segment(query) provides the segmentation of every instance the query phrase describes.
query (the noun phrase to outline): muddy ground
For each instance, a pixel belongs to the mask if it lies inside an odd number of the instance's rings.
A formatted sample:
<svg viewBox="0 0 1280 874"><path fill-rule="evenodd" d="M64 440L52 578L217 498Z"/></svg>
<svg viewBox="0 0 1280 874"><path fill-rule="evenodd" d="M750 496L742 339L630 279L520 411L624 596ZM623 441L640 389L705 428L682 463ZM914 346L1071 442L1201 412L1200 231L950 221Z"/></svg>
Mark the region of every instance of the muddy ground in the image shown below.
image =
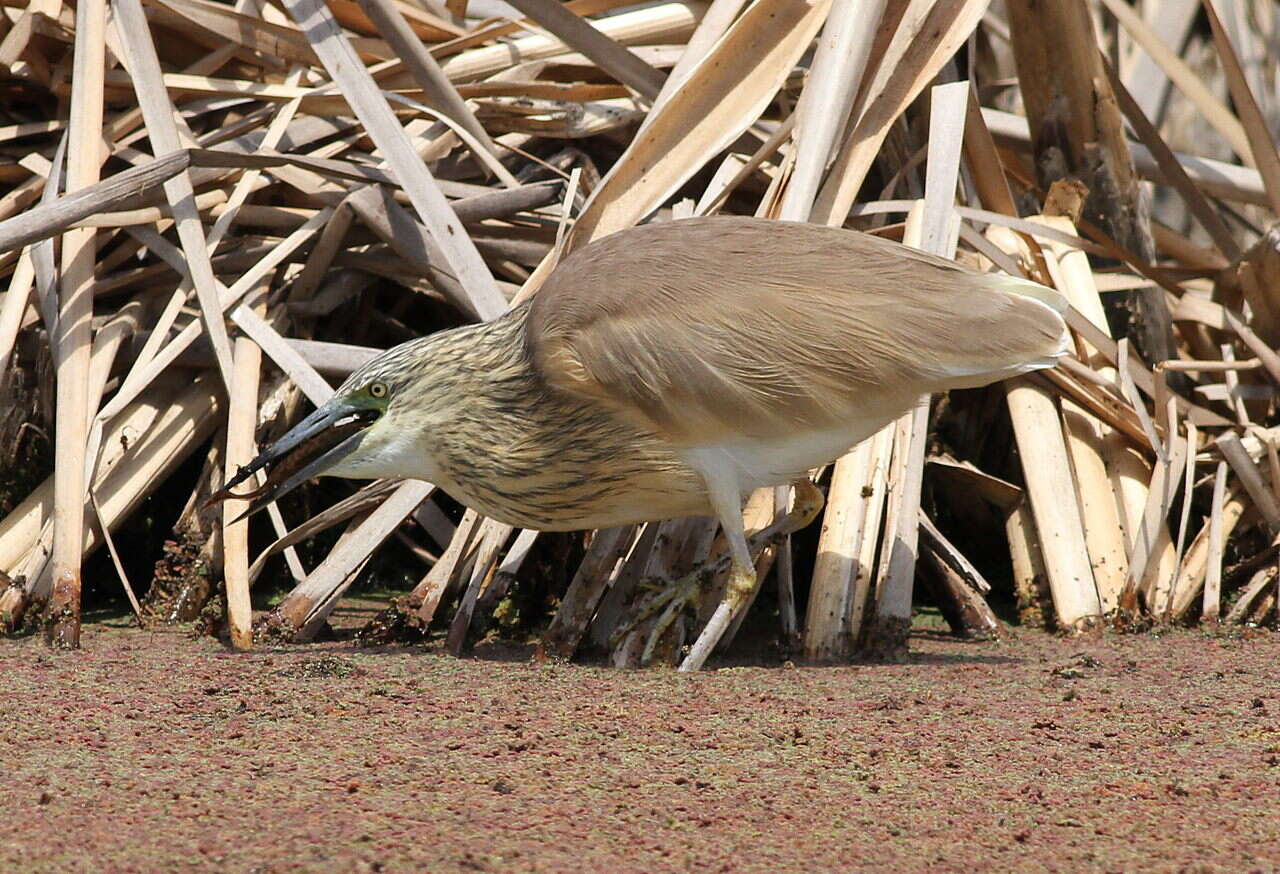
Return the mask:
<svg viewBox="0 0 1280 874"><path fill-rule="evenodd" d="M1189 632L1069 641L1026 631L989 644L917 635L912 663L825 668L737 667L692 676L530 664L506 650L459 661L420 647L368 652L340 642L236 655L207 640L91 624L80 653L52 654L36 639L0 642L0 785L0 872L734 871L1280 871L1280 636L1260 632L1253 639Z"/></svg>

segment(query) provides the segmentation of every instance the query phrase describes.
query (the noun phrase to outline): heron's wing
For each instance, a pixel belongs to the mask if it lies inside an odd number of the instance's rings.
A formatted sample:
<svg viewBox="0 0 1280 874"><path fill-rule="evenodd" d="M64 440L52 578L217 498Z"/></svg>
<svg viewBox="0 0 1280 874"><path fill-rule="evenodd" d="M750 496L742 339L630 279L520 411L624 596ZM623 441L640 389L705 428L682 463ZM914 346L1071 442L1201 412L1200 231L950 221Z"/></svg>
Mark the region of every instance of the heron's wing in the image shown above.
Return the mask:
<svg viewBox="0 0 1280 874"><path fill-rule="evenodd" d="M887 407L905 408L919 394L982 384L1049 364L1065 351L1064 300L1054 291L1022 280L970 272L949 261L865 234L806 224L725 217L649 225L615 234L574 253L553 274L531 303L527 336L534 362L552 387L601 403L683 445L708 445L736 440L781 438L801 427L848 427Z"/></svg>

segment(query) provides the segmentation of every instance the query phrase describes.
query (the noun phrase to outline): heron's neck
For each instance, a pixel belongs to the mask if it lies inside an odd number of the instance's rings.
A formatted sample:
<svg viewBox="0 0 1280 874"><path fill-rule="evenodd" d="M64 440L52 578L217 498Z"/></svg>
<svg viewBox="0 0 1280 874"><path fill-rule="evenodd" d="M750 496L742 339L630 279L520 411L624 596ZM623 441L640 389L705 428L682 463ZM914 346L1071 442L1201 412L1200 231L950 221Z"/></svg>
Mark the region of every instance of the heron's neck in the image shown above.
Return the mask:
<svg viewBox="0 0 1280 874"><path fill-rule="evenodd" d="M556 528L557 504L609 469L610 460L652 441L599 409L548 387L526 349L523 331L527 308L521 307L493 322L456 332L449 338L455 360L440 380L458 380L456 392L441 384L432 396L447 399L448 407L435 409L429 432L423 435L437 483L468 505L498 519L532 527Z"/></svg>

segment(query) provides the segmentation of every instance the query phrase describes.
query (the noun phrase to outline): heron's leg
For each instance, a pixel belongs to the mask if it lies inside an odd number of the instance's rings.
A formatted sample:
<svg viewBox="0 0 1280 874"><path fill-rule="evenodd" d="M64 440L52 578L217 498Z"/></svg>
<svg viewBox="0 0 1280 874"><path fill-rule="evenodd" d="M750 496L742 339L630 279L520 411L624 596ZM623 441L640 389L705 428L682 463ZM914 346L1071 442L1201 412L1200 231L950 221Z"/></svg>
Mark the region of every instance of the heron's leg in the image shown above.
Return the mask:
<svg viewBox="0 0 1280 874"><path fill-rule="evenodd" d="M733 566L727 598L735 586L747 594L735 598L727 610L723 602L716 614L725 625L717 630L710 622L695 645L702 644L706 651L699 653L699 662L691 662L692 655L686 658L680 669L693 670L704 661L755 588L754 561L750 558L767 545L807 526L818 514L825 502L821 491L808 479L794 481L795 497L793 510L764 529L744 539L741 509L726 518L737 519L736 525L725 524L731 552L719 554L674 582L667 580L648 580L655 592L644 607L624 626L614 632L614 645L643 622L656 616L640 659L640 664L648 664L666 632L688 606L696 604L705 585L728 566ZM742 542L746 542L744 563L738 559L743 553ZM741 578L739 568L745 568L746 576ZM735 528L738 544L735 550Z"/></svg>
<svg viewBox="0 0 1280 874"><path fill-rule="evenodd" d="M753 593L757 583L754 563L744 530L740 505L731 513L723 512L717 507L729 546L732 565L729 581L721 602L679 668L683 672L699 670ZM783 537L808 525L819 514L824 502L821 491L806 477L793 483L796 493L793 509L782 519L751 539L767 541Z"/></svg>
<svg viewBox="0 0 1280 874"><path fill-rule="evenodd" d="M700 669L729 626L733 618L754 591L756 583L756 572L746 540L741 512L730 518L723 518L722 522L729 547L732 564L729 579L722 600L678 669L682 672L695 671Z"/></svg>

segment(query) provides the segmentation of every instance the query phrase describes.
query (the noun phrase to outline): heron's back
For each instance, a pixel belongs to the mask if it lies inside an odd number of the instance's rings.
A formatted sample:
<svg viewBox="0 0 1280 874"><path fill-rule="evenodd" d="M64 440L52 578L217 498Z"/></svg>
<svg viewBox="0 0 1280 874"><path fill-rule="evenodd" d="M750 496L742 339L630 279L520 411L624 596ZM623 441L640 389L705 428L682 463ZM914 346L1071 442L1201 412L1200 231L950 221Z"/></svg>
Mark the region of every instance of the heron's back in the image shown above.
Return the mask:
<svg viewBox="0 0 1280 874"><path fill-rule="evenodd" d="M647 225L607 237L573 254L556 270L532 303L527 340L536 365L553 387L612 406L619 414L685 447L727 444L746 439L765 444L791 440L796 432L861 431L864 422L883 419L885 408L905 409L918 394L983 384L1051 364L1067 348L1061 295L1030 282L970 271L948 261L869 235L809 224L726 217Z"/></svg>

